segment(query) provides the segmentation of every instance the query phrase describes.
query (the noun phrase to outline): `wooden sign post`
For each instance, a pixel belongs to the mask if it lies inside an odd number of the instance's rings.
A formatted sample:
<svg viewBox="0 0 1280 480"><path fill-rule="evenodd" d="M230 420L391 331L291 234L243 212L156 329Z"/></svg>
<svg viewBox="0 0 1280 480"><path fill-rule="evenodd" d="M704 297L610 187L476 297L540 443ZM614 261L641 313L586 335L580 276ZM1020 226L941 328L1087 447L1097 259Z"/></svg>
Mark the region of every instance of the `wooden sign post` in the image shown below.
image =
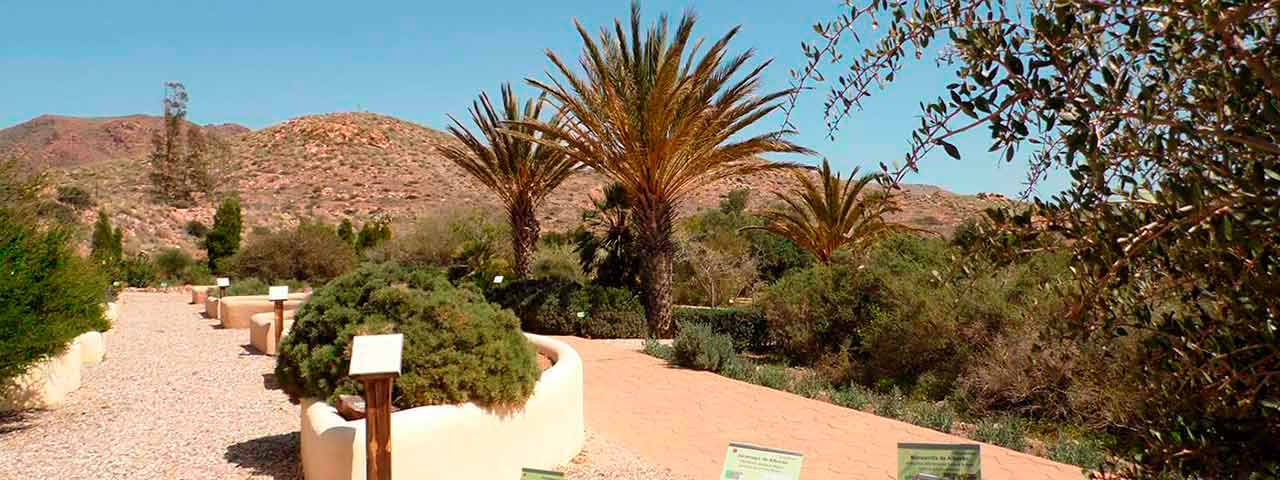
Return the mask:
<svg viewBox="0 0 1280 480"><path fill-rule="evenodd" d="M366 414L366 480L391 480L391 436L390 413L392 388L401 368L401 354L403 346L403 336L399 334L356 336L353 340L349 376L362 382L365 392Z"/></svg>
<svg viewBox="0 0 1280 480"><path fill-rule="evenodd" d="M275 317L273 329L275 335L274 339L277 351L283 335L284 311L284 303L288 300L289 288L286 284L285 286L272 286L269 290L269 299L273 302L274 306Z"/></svg>
<svg viewBox="0 0 1280 480"><path fill-rule="evenodd" d="M221 277L216 279L216 284L219 289L219 298L220 300L226 296L226 290L230 285L230 279L225 277Z"/></svg>

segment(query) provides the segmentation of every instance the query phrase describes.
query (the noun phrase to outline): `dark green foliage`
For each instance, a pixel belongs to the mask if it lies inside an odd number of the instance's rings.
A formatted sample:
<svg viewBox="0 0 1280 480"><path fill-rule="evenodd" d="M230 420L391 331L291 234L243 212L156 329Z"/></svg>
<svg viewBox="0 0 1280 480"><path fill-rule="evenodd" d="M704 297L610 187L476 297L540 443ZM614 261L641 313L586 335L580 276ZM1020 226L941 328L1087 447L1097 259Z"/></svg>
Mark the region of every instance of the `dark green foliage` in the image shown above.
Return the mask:
<svg viewBox="0 0 1280 480"><path fill-rule="evenodd" d="M234 254L239 250L242 231L242 220L240 202L238 198L231 196L223 200L215 213L213 226L204 240L207 253L207 257L210 270L216 273L222 273L217 266L219 261Z"/></svg>
<svg viewBox="0 0 1280 480"><path fill-rule="evenodd" d="M91 254L95 261L105 264L109 264L119 261L123 255L122 237L123 233L119 228L113 228L110 219L104 211L99 211L92 234L90 246Z"/></svg>
<svg viewBox="0 0 1280 480"><path fill-rule="evenodd" d="M22 374L34 363L59 353L77 336L88 331L104 331L110 328L102 309L103 294L107 288L107 280L88 262L73 253L68 232L60 227L44 228L25 223L10 208L0 207L0 260L4 273L0 278L0 328L0 383Z"/></svg>
<svg viewBox="0 0 1280 480"><path fill-rule="evenodd" d="M143 254L138 254L121 259L116 264L115 270L119 279L129 286L134 287L149 287L154 286L159 282L160 277L155 266L147 255Z"/></svg>
<svg viewBox="0 0 1280 480"><path fill-rule="evenodd" d="M221 265L225 271L240 277L254 277L281 280L290 279L320 284L354 269L356 263L355 252L351 245L339 238L331 226L316 222L302 222L293 229L253 236L236 254L224 260Z"/></svg>
<svg viewBox="0 0 1280 480"><path fill-rule="evenodd" d="M392 230L390 222L384 219L377 219L365 223L361 228L355 238L354 244L356 249L360 251L375 247L392 238Z"/></svg>
<svg viewBox="0 0 1280 480"><path fill-rule="evenodd" d="M190 220L185 224L184 229L186 233L194 238L202 240L207 236L210 230L208 226L197 220Z"/></svg>
<svg viewBox="0 0 1280 480"><path fill-rule="evenodd" d="M729 336L715 333L708 325L693 323L679 324L679 332L674 341L674 360L677 365L687 368L715 372L719 372L736 359L732 340Z"/></svg>
<svg viewBox="0 0 1280 480"><path fill-rule="evenodd" d="M643 345L643 352L651 356L671 362L673 362L675 358L674 348L672 346L664 344L652 338L646 338Z"/></svg>
<svg viewBox="0 0 1280 480"><path fill-rule="evenodd" d="M533 333L553 335L576 335L591 338L642 338L645 332L643 308L635 294L628 290L592 285L584 286L572 281L549 279L532 279L509 282L489 290L487 294L490 300L512 310L520 319L524 330Z"/></svg>
<svg viewBox="0 0 1280 480"><path fill-rule="evenodd" d="M534 348L519 331L519 322L513 315L486 302L476 290L454 287L438 272L410 271L389 264L364 266L333 281L315 292L298 312L295 326L282 343L275 373L283 389L294 399L308 397L332 400L339 394L358 394L363 388L348 377L350 342L355 335L399 332L405 335L402 373L394 386L393 401L400 408L469 402L496 408L521 406L532 392L538 375Z"/></svg>
<svg viewBox="0 0 1280 480"><path fill-rule="evenodd" d="M678 307L673 310L673 318L678 326L683 323L693 323L707 325L716 333L727 335L732 338L735 350L740 351L765 352L770 348L769 327L768 322L762 311L757 308L700 308Z"/></svg>
<svg viewBox="0 0 1280 480"><path fill-rule="evenodd" d="M1067 438L1060 438L1051 446L1046 458L1059 462L1078 466L1092 470L1097 470L1105 464L1106 460L1105 447L1104 443L1094 438L1073 439Z"/></svg>
<svg viewBox="0 0 1280 480"><path fill-rule="evenodd" d="M194 266L196 262L191 256L181 249L175 248L162 249L159 253L154 255L153 263L160 278L168 280L183 280L186 276L186 272Z"/></svg>
<svg viewBox="0 0 1280 480"><path fill-rule="evenodd" d="M862 344L858 331L870 320L875 303L879 298L882 285L874 279L858 275L855 268L840 264L818 265L789 274L763 291L758 297L758 303L768 322L772 340L780 351L793 360L808 365L816 364L825 355L839 352L843 349Z"/></svg>
<svg viewBox="0 0 1280 480"><path fill-rule="evenodd" d="M79 186L71 185L62 185L57 187L56 192L58 202L64 204L77 210L83 210L93 206L94 202L89 193Z"/></svg>
<svg viewBox="0 0 1280 480"><path fill-rule="evenodd" d="M348 244L354 245L356 240L354 228L353 224L349 218L344 218L337 228L336 233L338 237Z"/></svg>
<svg viewBox="0 0 1280 480"><path fill-rule="evenodd" d="M755 370L750 380L753 383L770 388L781 390L785 390L790 383L791 377L784 365L760 365Z"/></svg>
<svg viewBox="0 0 1280 480"><path fill-rule="evenodd" d="M583 224L572 236L582 271L593 278L593 283L605 286L625 288L635 291L640 290L640 267L643 261L635 229L631 201L623 187L616 182L605 187L603 198L591 198L595 209L582 212Z"/></svg>
<svg viewBox="0 0 1280 480"><path fill-rule="evenodd" d="M750 230L741 233L750 241L750 254L756 265L759 278L766 282L773 282L790 272L808 267L814 262L813 256L799 247L790 240L763 230ZM752 222L759 222L758 218Z"/></svg>

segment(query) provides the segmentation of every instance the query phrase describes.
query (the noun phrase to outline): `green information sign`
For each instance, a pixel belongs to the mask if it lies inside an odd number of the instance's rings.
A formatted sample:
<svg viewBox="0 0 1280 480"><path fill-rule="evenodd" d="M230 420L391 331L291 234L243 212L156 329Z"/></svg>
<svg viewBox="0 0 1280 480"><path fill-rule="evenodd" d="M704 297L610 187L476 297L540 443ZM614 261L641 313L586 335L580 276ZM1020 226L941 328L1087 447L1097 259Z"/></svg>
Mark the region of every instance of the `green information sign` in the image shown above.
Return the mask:
<svg viewBox="0 0 1280 480"><path fill-rule="evenodd" d="M800 476L803 454L736 443L731 443L728 448L721 476L721 480L798 480Z"/></svg>
<svg viewBox="0 0 1280 480"><path fill-rule="evenodd" d="M565 478L564 473L549 471L527 468L523 468L522 471L521 480L564 480Z"/></svg>
<svg viewBox="0 0 1280 480"><path fill-rule="evenodd" d="M940 444L898 443L898 480L981 480L980 444Z"/></svg>

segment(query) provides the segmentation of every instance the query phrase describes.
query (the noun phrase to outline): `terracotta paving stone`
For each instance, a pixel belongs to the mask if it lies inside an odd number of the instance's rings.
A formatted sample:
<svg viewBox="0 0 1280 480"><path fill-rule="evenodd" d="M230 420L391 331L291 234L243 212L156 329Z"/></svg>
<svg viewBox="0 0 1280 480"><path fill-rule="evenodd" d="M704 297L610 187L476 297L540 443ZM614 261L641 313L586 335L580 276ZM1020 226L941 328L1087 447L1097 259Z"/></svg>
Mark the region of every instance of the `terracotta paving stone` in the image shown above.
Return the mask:
<svg viewBox="0 0 1280 480"><path fill-rule="evenodd" d="M716 374L669 367L661 360L615 343L561 336L581 354L585 368L585 411L588 428L634 451L646 461L692 479L709 479L718 477L727 445L731 441L803 452L805 456L802 474L804 480L835 479L893 479L896 475L898 442L973 443L966 439L866 413L723 377ZM987 444L982 445L983 480L1077 480L1083 478L1082 469Z"/></svg>

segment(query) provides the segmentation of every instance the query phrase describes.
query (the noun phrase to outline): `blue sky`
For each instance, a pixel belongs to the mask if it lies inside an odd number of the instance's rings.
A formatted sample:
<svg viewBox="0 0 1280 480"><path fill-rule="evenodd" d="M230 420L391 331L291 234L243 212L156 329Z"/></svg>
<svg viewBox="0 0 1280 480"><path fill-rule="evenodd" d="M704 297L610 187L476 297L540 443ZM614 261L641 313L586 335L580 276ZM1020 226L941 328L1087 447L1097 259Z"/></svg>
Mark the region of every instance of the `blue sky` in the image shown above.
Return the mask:
<svg viewBox="0 0 1280 480"><path fill-rule="evenodd" d="M461 2L385 1L375 2L221 0L208 2L106 1L9 2L0 18L0 127L8 127L44 113L90 116L158 113L163 81L184 81L190 94L191 120L201 123L235 122L257 129L303 114L361 110L391 115L436 128L444 127L447 113L461 114L480 90L496 91L499 83L543 75L549 66L544 48L575 61L581 49L571 19L577 18L593 30L628 14L627 1ZM952 77L926 60L910 66L888 90L881 92L844 124L834 141L827 139L821 109L823 91L808 92L796 113L797 142L816 150L844 172L861 165L864 172L902 159L912 127L918 124L918 102L936 97ZM649 1L642 4L648 19L663 11L675 16L692 6L700 18L695 34L716 39L735 24L744 26L732 49L756 48L759 59L775 59L764 78L769 90L788 88L788 69L804 66L799 42L813 40L812 24L838 14L838 2L827 0L788 3L772 1ZM966 160L954 161L938 151L907 182L936 184L961 193L989 191L1014 195L1024 190L1025 162L1002 163L986 152L986 130L976 129L957 142ZM1065 187L1066 175L1056 175L1036 192L1044 197ZM781 117L766 120L773 129ZM821 159L795 158L812 164Z"/></svg>

